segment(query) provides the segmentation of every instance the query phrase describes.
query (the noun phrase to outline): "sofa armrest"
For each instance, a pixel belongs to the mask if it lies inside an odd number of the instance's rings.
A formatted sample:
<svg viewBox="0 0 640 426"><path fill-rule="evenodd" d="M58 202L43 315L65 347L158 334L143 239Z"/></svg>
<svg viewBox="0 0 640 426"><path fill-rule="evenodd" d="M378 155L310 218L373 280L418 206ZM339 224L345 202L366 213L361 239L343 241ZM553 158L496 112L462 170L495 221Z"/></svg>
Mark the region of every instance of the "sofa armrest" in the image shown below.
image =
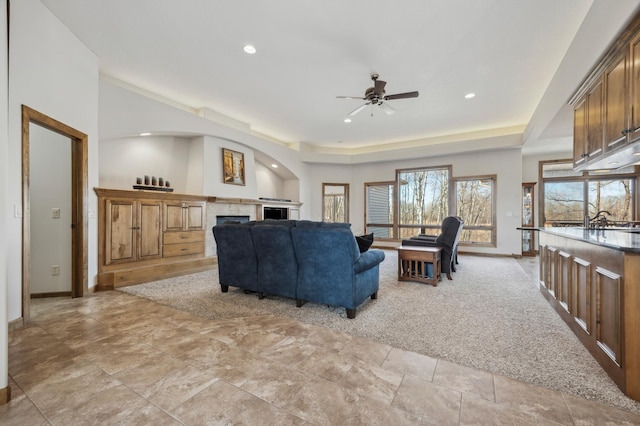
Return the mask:
<svg viewBox="0 0 640 426"><path fill-rule="evenodd" d="M372 268L379 264L385 259L385 255L383 251L379 249L371 249L361 254L359 258L354 265L354 272L357 274L361 272Z"/></svg>

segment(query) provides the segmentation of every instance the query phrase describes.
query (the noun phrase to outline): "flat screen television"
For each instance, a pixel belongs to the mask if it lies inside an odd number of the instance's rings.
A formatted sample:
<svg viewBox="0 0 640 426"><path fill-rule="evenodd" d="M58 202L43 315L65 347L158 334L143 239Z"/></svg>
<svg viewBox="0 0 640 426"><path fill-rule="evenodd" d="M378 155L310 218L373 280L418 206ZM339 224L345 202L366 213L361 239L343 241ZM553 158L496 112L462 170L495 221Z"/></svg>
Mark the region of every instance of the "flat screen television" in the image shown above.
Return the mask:
<svg viewBox="0 0 640 426"><path fill-rule="evenodd" d="M283 220L288 219L288 209L285 207L263 207L263 219L270 219Z"/></svg>

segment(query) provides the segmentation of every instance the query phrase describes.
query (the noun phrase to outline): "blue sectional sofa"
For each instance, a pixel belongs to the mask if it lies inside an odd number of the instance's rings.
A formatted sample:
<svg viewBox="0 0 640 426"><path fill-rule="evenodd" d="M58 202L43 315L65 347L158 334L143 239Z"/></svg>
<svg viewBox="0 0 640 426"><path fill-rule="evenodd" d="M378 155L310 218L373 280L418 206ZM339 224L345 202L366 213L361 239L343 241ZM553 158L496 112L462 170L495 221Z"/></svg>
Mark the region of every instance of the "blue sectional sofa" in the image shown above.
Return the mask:
<svg viewBox="0 0 640 426"><path fill-rule="evenodd" d="M212 228L217 247L219 278L222 292L227 292L229 286L257 292L260 298L267 294L296 299L298 308L309 302L345 307L348 318L355 318L356 308L368 298L376 299L379 286L379 265L385 258L383 250L372 249L360 252L350 224L317 222L301 220L267 220L242 223L226 223Z"/></svg>

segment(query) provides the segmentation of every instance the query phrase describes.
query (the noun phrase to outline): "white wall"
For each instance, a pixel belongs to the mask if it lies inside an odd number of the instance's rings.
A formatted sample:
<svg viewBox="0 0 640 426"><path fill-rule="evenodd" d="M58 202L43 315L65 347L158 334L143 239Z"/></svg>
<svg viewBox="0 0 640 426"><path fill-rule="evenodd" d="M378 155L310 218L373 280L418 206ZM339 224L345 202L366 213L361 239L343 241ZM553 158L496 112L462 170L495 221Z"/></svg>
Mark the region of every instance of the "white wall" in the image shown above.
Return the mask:
<svg viewBox="0 0 640 426"><path fill-rule="evenodd" d="M281 199L285 198L284 193L284 187L283 180L278 176L268 167L260 163L256 162L255 165L255 170L257 185L257 191L258 197L271 198L277 198Z"/></svg>
<svg viewBox="0 0 640 426"><path fill-rule="evenodd" d="M13 215L14 206L22 206L21 177L21 104L26 105L88 135L88 151L89 189L98 185L98 61L94 54L90 51L37 0L22 0L11 2L9 81L10 88L8 114L9 143L6 157L7 161L7 210L12 214L7 219L7 245L15 248L7 253L7 263L9 320L21 318L21 284L22 280L21 261L21 218ZM97 269L97 222L94 214L88 221L88 264L89 286L94 286ZM89 191L88 208L95 213L98 204L94 193Z"/></svg>
<svg viewBox="0 0 640 426"><path fill-rule="evenodd" d="M30 204L31 260L30 289L31 293L72 292L72 240L71 235L72 211L71 170L72 142L69 138L35 124L30 124ZM60 208L60 218L52 218L52 208ZM51 265L59 265L59 275L52 275Z"/></svg>
<svg viewBox="0 0 640 426"><path fill-rule="evenodd" d="M192 147L191 160L197 162L195 155L202 155L203 167L201 171L203 178L202 194L222 197L257 198L262 195L258 193L255 165L254 151L259 151L275 159L294 174L298 179L287 180L283 184L283 197L302 203L301 218L308 218L309 193L303 189L309 185L308 166L300 161L298 152L258 137L225 126L197 115L193 112L164 103L115 84L103 78L100 82L100 140L107 140L138 135L143 132L182 134L190 134L201 143L201 147ZM242 186L222 183L222 147L245 153L246 185ZM190 179L189 184L190 189L197 183Z"/></svg>
<svg viewBox="0 0 640 426"><path fill-rule="evenodd" d="M168 136L152 136L141 137L128 137L117 139L104 140L99 143L99 185L104 188L121 189L132 189L137 177L144 178L145 175L149 176L162 177L169 182L176 192L187 193L187 186L188 174L191 169L188 165L191 143L191 139Z"/></svg>

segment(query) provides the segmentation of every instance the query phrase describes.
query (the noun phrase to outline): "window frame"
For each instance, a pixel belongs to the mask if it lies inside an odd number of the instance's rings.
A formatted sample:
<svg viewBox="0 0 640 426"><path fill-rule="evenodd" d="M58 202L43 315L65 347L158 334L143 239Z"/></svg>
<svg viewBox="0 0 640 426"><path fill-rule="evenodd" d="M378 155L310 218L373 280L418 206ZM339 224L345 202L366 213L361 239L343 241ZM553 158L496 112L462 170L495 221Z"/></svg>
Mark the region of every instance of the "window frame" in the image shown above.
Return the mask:
<svg viewBox="0 0 640 426"><path fill-rule="evenodd" d="M383 228L391 228L391 238L380 238L376 237L376 240L385 241L396 241L397 231L397 181L381 181L379 182L364 182L364 222L365 234L371 233L370 227ZM372 186L389 186L393 188L392 209L393 221L390 223L368 223L367 213L368 211L368 188Z"/></svg>
<svg viewBox="0 0 640 426"><path fill-rule="evenodd" d="M349 188L350 184L346 183L326 183L322 182L322 217L324 222L326 205L325 201L325 197L329 195L334 195L334 199L338 195L344 196L344 223L349 223ZM326 191L326 187L331 187L329 186L343 187L344 191L343 194L327 194Z"/></svg>
<svg viewBox="0 0 640 426"><path fill-rule="evenodd" d="M595 174L593 170L578 171L579 175L554 177L544 177L544 165L551 164L559 164L564 163L573 165L573 159L560 159L558 160L543 160L539 161L538 172L539 189L538 200L538 223L542 226L546 226L545 205L546 198L545 191L545 183L550 182L582 182L583 186L583 216L589 213L589 182L594 182L600 180L621 180L628 179L633 181L631 208L632 212L632 218L631 222L636 222L638 218L640 197L638 195L638 186L640 182L640 166L634 166L634 171L629 173L622 173L618 174L612 173ZM561 225L564 226L583 226L582 222L574 225Z"/></svg>
<svg viewBox="0 0 640 426"><path fill-rule="evenodd" d="M460 237L459 245L469 246L490 247L497 248L497 215L496 211L497 203L497 177L496 173L491 175L485 175L463 176L452 178L453 195L454 203L454 210L456 215L459 215L458 206L457 204L458 200L457 194L458 190L457 184L461 181L481 181L491 180L491 226L474 226L465 221L462 232L477 230L490 231L490 242L485 242L463 241L462 236Z"/></svg>
<svg viewBox="0 0 640 426"><path fill-rule="evenodd" d="M437 165L433 166L428 166L405 168L395 170L395 175L396 191L394 203L395 203L394 222L394 236L396 240L401 240L405 237L400 236L402 229L419 229L419 232L424 234L431 233L439 234L441 229L441 223L430 225L426 224L406 225L400 224L400 174L408 172L428 170L447 170L447 211L442 218L449 216L454 204L453 201L451 187L452 189L452 165Z"/></svg>

